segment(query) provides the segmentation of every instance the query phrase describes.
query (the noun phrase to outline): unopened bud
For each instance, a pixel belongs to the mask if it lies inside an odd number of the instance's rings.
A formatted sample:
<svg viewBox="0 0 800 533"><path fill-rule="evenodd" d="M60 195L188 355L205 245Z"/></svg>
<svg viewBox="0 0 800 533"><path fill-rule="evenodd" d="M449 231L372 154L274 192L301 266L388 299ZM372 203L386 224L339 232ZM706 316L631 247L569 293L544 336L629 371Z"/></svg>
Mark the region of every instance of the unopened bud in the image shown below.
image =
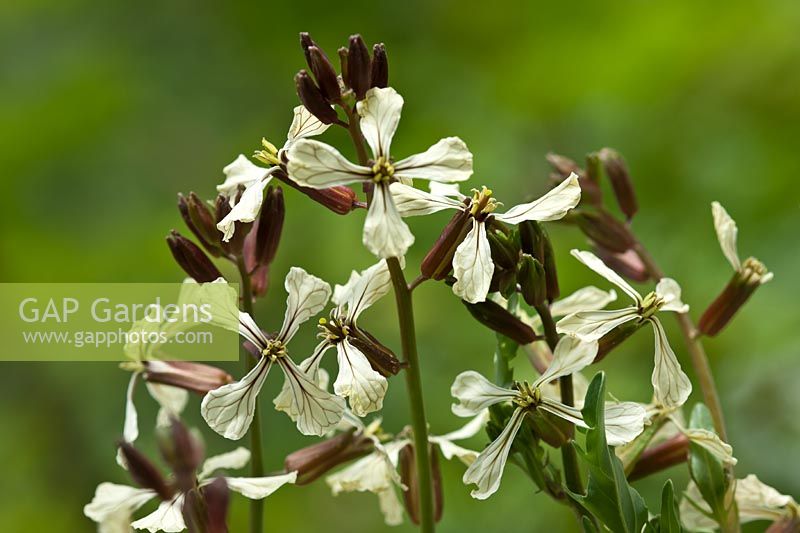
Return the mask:
<svg viewBox="0 0 800 533"><path fill-rule="evenodd" d="M412 522L416 525L420 525L420 501L419 480L416 462L416 456L414 446L410 443L400 450L399 457L399 466L401 481L407 488L403 493L404 506ZM430 457L431 479L434 501L434 522L440 522L443 511L443 488L438 453L430 443L428 451Z"/></svg>
<svg viewBox="0 0 800 533"><path fill-rule="evenodd" d="M349 52L347 47L340 47L337 52L339 56L340 62L340 69L341 77L342 81L346 88L350 88L349 81L349 71L348 58Z"/></svg>
<svg viewBox="0 0 800 533"><path fill-rule="evenodd" d="M506 336L521 345L526 345L540 338L529 325L526 324L502 306L490 300L472 304L463 302L473 317L481 323L494 331Z"/></svg>
<svg viewBox="0 0 800 533"><path fill-rule="evenodd" d="M594 361L595 363L600 361L614 349L621 344L636 332L646 322L642 321L629 321L613 329L598 340L598 351Z"/></svg>
<svg viewBox="0 0 800 533"><path fill-rule="evenodd" d="M623 253L632 248L635 242L627 226L612 216L604 212L593 212L579 211L575 213L573 218L583 233L596 244L610 251L618 253Z"/></svg>
<svg viewBox="0 0 800 533"><path fill-rule="evenodd" d="M282 188L269 186L266 192L258 222L255 245L256 263L260 266L270 265L275 257L281 237L285 216L285 204Z"/></svg>
<svg viewBox="0 0 800 533"><path fill-rule="evenodd" d="M630 249L622 253L616 253L604 248L600 246L595 246L595 253L606 265L618 274L633 281L640 282L644 282L650 279L649 271L639 256L634 250Z"/></svg>
<svg viewBox="0 0 800 533"><path fill-rule="evenodd" d="M603 148L598 155L603 165L612 187L618 204L621 210L626 216L628 220L632 219L638 210L638 205L634 190L627 167L623 158L615 151L609 148Z"/></svg>
<svg viewBox="0 0 800 533"><path fill-rule="evenodd" d="M228 533L227 522L227 518L229 502L229 490L224 477L218 477L212 482L202 488L202 495L205 502L207 517L206 533Z"/></svg>
<svg viewBox="0 0 800 533"><path fill-rule="evenodd" d="M172 230L166 240L169 247L175 260L184 271L198 283L211 282L222 276L221 272L217 268L201 249L191 241L187 239L174 230Z"/></svg>
<svg viewBox="0 0 800 533"><path fill-rule="evenodd" d="M642 453L628 476L629 481L634 481L664 470L670 467L686 461L688 456L689 446L689 439L682 432L660 444L649 448Z"/></svg>
<svg viewBox="0 0 800 533"><path fill-rule="evenodd" d="M488 240L490 245L492 261L497 266L503 268L512 270L516 268L519 257L520 250L512 235L508 235L490 226L486 234Z"/></svg>
<svg viewBox="0 0 800 533"><path fill-rule="evenodd" d="M497 266L496 265L490 282L489 293L499 293L505 298L510 298L512 294L516 293L517 288L516 273L517 275L516 268L508 269Z"/></svg>
<svg viewBox="0 0 800 533"><path fill-rule="evenodd" d="M741 270L734 273L733 277L719 295L707 308L699 320L698 329L704 336L715 336L728 324L733 317L762 283L762 278L767 269L760 263L752 258L745 261Z"/></svg>
<svg viewBox="0 0 800 533"><path fill-rule="evenodd" d="M800 532L800 517L794 511L791 515L775 521L765 530L765 533L796 533Z"/></svg>
<svg viewBox="0 0 800 533"><path fill-rule="evenodd" d="M126 465L133 481L142 488L153 490L159 497L163 501L170 501L174 494L174 490L151 461L129 443L125 442L121 442L119 446Z"/></svg>
<svg viewBox="0 0 800 533"><path fill-rule="evenodd" d="M470 215L468 211L459 210L449 221L433 246L422 261L420 268L422 275L428 278L436 280L444 279L452 269L452 260L456 249L463 240L470 228Z"/></svg>
<svg viewBox="0 0 800 533"><path fill-rule="evenodd" d="M262 297L267 293L270 283L269 275L270 267L268 264L257 268L250 274L251 282L251 287L254 297Z"/></svg>
<svg viewBox="0 0 800 533"><path fill-rule="evenodd" d="M388 60L386 53L385 46L383 43L378 43L373 46L373 52L371 76L371 86L373 87L384 88L388 86L389 79Z"/></svg>
<svg viewBox="0 0 800 533"><path fill-rule="evenodd" d="M181 513L184 523L185 528L191 532L207 532L207 514L204 501L199 488L192 486L183 491L183 495L181 509Z"/></svg>
<svg viewBox="0 0 800 533"><path fill-rule="evenodd" d="M148 360L143 362L144 368L143 376L146 381L180 388L201 394L205 394L210 391L232 382L233 378L226 372L213 366L186 361L170 361Z"/></svg>
<svg viewBox="0 0 800 533"><path fill-rule="evenodd" d="M221 242L222 249L228 254L241 255L245 241L254 224L236 221L235 226L234 235L228 242ZM230 213L231 209L230 200L220 193L215 200L215 216L217 224L221 221ZM243 194L240 191L239 195Z"/></svg>
<svg viewBox="0 0 800 533"><path fill-rule="evenodd" d="M354 328L350 336L350 342L367 357L373 370L378 372L385 377L398 374L401 369L404 366L390 349L380 343L377 339L362 328Z"/></svg>
<svg viewBox="0 0 800 533"><path fill-rule="evenodd" d="M187 491L194 487L196 481L195 474L204 457L204 447L201 441L187 429L185 425L176 418L172 418L169 427L158 428L157 435L159 448L164 459L170 466L174 475L176 484L179 490Z"/></svg>
<svg viewBox="0 0 800 533"><path fill-rule="evenodd" d="M219 232L216 227L215 217L210 208L206 203L199 199L196 194L192 192L189 195L188 199L181 194L178 195L178 208L183 219L189 229L208 252L218 258L221 254L221 250L219 246Z"/></svg>
<svg viewBox="0 0 800 533"><path fill-rule="evenodd" d="M546 292L546 297L548 301L552 302L559 298L560 294L560 290L554 252L551 241L543 227L542 232L544 236L544 250L543 265L545 274Z"/></svg>
<svg viewBox="0 0 800 533"><path fill-rule="evenodd" d="M303 50L306 62L310 67L311 62L311 58L309 48L313 46L317 46L315 42L312 38L308 32L300 32L300 39L301 47Z"/></svg>
<svg viewBox="0 0 800 533"><path fill-rule="evenodd" d="M367 91L370 87L371 67L371 62L368 49L363 39L360 35L352 35L349 40L348 58L347 65L348 84L356 96L356 100L363 100Z"/></svg>
<svg viewBox="0 0 800 533"><path fill-rule="evenodd" d="M350 187L344 186L335 186L323 189L315 189L299 185L289 178L284 171L280 170L272 174L283 182L304 194L314 201L322 205L337 214L344 215L363 205L358 202L357 194Z"/></svg>
<svg viewBox="0 0 800 533"><path fill-rule="evenodd" d="M580 175L582 174L582 170L575 161L565 156L549 152L545 157L548 163L553 167L556 172L566 178L572 173Z"/></svg>
<svg viewBox="0 0 800 533"><path fill-rule="evenodd" d="M547 297L546 275L542 263L527 254L523 254L519 264L517 275L516 277L521 289L521 293L526 303L534 307L540 306L546 301Z"/></svg>
<svg viewBox="0 0 800 533"><path fill-rule="evenodd" d="M543 265L545 273L545 280L547 293L546 298L551 302L558 298L560 294L557 271L552 243L546 231L541 225L534 221L526 221L518 225L520 245L522 252L531 256L539 261Z"/></svg>
<svg viewBox="0 0 800 533"><path fill-rule="evenodd" d="M312 114L324 124L329 124L337 122L338 118L336 111L330 105L326 100L321 91L314 82L305 70L301 70L295 77L295 81L297 93L301 101L308 111Z"/></svg>
<svg viewBox="0 0 800 533"><path fill-rule="evenodd" d="M316 80L323 97L329 102L334 102L340 99L341 94L337 74L333 66L325 53L318 46L310 46L307 51L310 57L309 66Z"/></svg>
<svg viewBox="0 0 800 533"><path fill-rule="evenodd" d="M526 417L528 423L536 436L551 446L557 448L565 445L571 441L574 435L574 425L568 421L545 412L536 411L532 416Z"/></svg>
<svg viewBox="0 0 800 533"><path fill-rule="evenodd" d="M297 471L298 475L296 485L304 485L312 482L337 466L365 455L372 451L374 445L372 440L360 434L355 434L354 430L350 430L291 453L285 458L284 467L287 472Z"/></svg>

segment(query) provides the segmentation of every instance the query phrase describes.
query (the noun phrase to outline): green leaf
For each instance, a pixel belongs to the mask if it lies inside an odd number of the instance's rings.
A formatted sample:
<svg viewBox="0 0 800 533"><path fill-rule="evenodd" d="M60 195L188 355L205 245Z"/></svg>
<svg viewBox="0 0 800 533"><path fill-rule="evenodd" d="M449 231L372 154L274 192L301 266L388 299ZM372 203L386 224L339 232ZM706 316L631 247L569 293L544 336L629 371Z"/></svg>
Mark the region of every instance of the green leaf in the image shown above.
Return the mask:
<svg viewBox="0 0 800 533"><path fill-rule="evenodd" d="M583 516L581 522L582 528L584 533L598 533L597 528L588 516Z"/></svg>
<svg viewBox="0 0 800 533"><path fill-rule="evenodd" d="M588 467L589 473L586 494L582 495L569 492L570 496L587 509L611 531L623 533L640 533L647 523L648 511L644 501L637 491L628 484L621 461L616 456L613 449L607 445L604 420L605 392L605 376L601 371L594 378L588 388L582 413L584 420L590 428L586 435L586 451L579 450L579 454Z"/></svg>
<svg viewBox="0 0 800 533"><path fill-rule="evenodd" d="M671 480L668 480L665 484L662 491L661 512L659 519L659 533L681 533L683 530L680 521L679 510L677 502L674 497L674 488Z"/></svg>

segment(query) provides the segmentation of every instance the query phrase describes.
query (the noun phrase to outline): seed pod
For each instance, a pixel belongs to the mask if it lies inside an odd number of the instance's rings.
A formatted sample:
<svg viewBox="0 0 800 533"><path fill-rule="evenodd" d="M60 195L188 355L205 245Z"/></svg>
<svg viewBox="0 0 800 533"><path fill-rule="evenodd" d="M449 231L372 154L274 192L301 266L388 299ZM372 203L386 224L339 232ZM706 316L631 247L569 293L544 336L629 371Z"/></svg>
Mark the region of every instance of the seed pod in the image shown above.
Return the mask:
<svg viewBox="0 0 800 533"><path fill-rule="evenodd" d="M315 78L319 87L321 93L327 102L334 102L340 99L341 93L336 71L328 58L322 50L316 46L312 46L307 49L310 58L309 67Z"/></svg>
<svg viewBox="0 0 800 533"><path fill-rule="evenodd" d="M404 506L413 524L420 525L419 479L417 471L414 445L409 443L399 451L399 466L401 481L407 488L403 493ZM434 521L438 523L441 519L443 511L443 489L438 454L433 445L429 445L428 454L429 452L431 471L431 480L434 499Z"/></svg>
<svg viewBox="0 0 800 533"><path fill-rule="evenodd" d="M588 212L579 210L573 217L581 231L596 244L610 251L617 253L623 253L632 248L635 241L626 225L604 212Z"/></svg>
<svg viewBox="0 0 800 533"><path fill-rule="evenodd" d="M308 111L321 121L324 124L331 124L337 122L338 117L335 111L326 100L321 91L314 82L305 70L301 70L295 77L295 81L297 93L301 101Z"/></svg>
<svg viewBox="0 0 800 533"><path fill-rule="evenodd" d="M228 533L227 523L227 517L229 502L229 490L224 477L218 477L212 482L202 488L202 495L205 502L207 514L207 524L206 533Z"/></svg>
<svg viewBox="0 0 800 533"><path fill-rule="evenodd" d="M618 204L621 210L626 216L628 220L631 220L638 210L638 205L633 187L627 167L623 158L615 151L609 148L603 148L598 154L611 184Z"/></svg>
<svg viewBox="0 0 800 533"><path fill-rule="evenodd" d="M219 246L220 234L216 227L216 222L213 214L207 204L199 199L196 194L191 192L188 199L181 194L178 195L178 207L181 215L187 226L207 251L215 257L219 257L223 251Z"/></svg>
<svg viewBox="0 0 800 533"><path fill-rule="evenodd" d="M520 286L522 295L527 304L535 307L542 305L547 298L547 292L546 277L543 265L538 260L527 254L523 254L520 260L516 278Z"/></svg>
<svg viewBox="0 0 800 533"><path fill-rule="evenodd" d="M500 305L490 300L473 304L463 302L473 317L487 327L513 340L521 345L525 345L540 339L531 327L523 322Z"/></svg>
<svg viewBox="0 0 800 533"><path fill-rule="evenodd" d="M645 477L686 461L688 457L689 445L689 439L681 433L660 444L647 449L641 455L628 476L629 481L634 481Z"/></svg>
<svg viewBox="0 0 800 533"><path fill-rule="evenodd" d="M187 239L174 230L172 230L166 240L169 247L175 260L184 271L198 283L211 282L222 276L222 274L200 248L191 241Z"/></svg>
<svg viewBox="0 0 800 533"><path fill-rule="evenodd" d="M144 368L143 376L146 381L180 388L200 394L205 394L210 391L232 382L233 378L226 372L213 366L186 361L170 361L148 360L143 362Z"/></svg>
<svg viewBox="0 0 800 533"><path fill-rule="evenodd" d="M366 356L370 363L371 367L385 377L398 374L404 366L390 349L380 343L377 339L362 328L353 328L350 337L350 342Z"/></svg>
<svg viewBox="0 0 800 533"><path fill-rule="evenodd" d="M282 170L278 170L272 175L276 178L304 194L314 201L322 205L337 214L344 215L363 205L358 202L357 194L350 187L344 186L336 186L323 189L315 189L299 185L289 178L287 174Z"/></svg>
<svg viewBox="0 0 800 533"><path fill-rule="evenodd" d="M457 247L463 240L471 226L469 213L462 210L455 213L421 263L420 268L422 275L430 279L441 280L445 278L452 269L452 260Z"/></svg>
<svg viewBox="0 0 800 533"><path fill-rule="evenodd" d="M170 501L174 495L174 490L151 461L129 443L124 442L119 443L120 450L132 479L140 487L153 490L159 497L163 501Z"/></svg>
<svg viewBox="0 0 800 533"><path fill-rule="evenodd" d="M628 250L620 254L613 252L598 245L594 247L596 255L610 268L618 274L633 281L640 282L644 282L650 279L649 271L640 258L634 250Z"/></svg>
<svg viewBox="0 0 800 533"><path fill-rule="evenodd" d="M704 312L699 321L698 329L704 336L715 336L724 328L760 285L760 282L751 283L739 272L735 272L732 278L722 291Z"/></svg>
<svg viewBox="0 0 800 533"><path fill-rule="evenodd" d="M349 40L348 59L347 63L348 71L348 84L355 94L357 100L363 100L367 91L370 87L371 67L371 62L369 52L363 39L360 35L352 35Z"/></svg>
<svg viewBox="0 0 800 533"><path fill-rule="evenodd" d="M285 216L285 204L282 188L269 186L266 192L258 222L255 240L255 249L256 263L260 266L267 266L271 264L275 257L281 237Z"/></svg>
<svg viewBox="0 0 800 533"><path fill-rule="evenodd" d="M285 458L284 467L287 472L298 471L298 476L296 482L297 486L308 484L340 465L366 455L374 449L374 444L372 440L354 430L350 430L293 452Z"/></svg>
<svg viewBox="0 0 800 533"><path fill-rule="evenodd" d="M373 46L373 54L371 76L371 86L373 87L384 88L388 86L389 79L388 60L386 53L385 46L383 43L378 43Z"/></svg>

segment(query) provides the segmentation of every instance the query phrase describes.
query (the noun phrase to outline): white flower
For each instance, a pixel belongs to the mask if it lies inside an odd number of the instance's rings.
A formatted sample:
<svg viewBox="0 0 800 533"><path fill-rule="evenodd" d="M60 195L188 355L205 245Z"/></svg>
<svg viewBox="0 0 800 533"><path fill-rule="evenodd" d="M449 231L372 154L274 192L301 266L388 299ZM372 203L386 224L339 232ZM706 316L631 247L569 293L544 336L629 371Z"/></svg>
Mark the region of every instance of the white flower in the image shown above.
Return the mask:
<svg viewBox="0 0 800 533"><path fill-rule="evenodd" d="M593 362L597 352L597 342L583 342L574 337L565 336L559 341L549 368L532 384L516 383L514 390L495 385L476 372L468 371L457 376L450 393L460 402L451 408L456 416L473 416L492 405L511 401L516 407L507 425L496 439L480 454L463 475L464 484L475 484L478 488L470 493L475 499L486 499L498 490L505 465L515 437L528 413L539 410L566 420L579 427L588 427L583 420L580 410L563 404L557 400L544 395L541 389L544 385L560 377L576 373ZM640 405L630 402L607 404L605 414L606 432L609 445L617 446L633 440L642 430L646 413Z"/></svg>
<svg viewBox="0 0 800 533"><path fill-rule="evenodd" d="M463 210L471 215L471 229L457 248L453 260L454 275L457 281L453 286L454 294L471 303L481 302L486 299L494 270L485 222L491 218L513 225L526 221L550 221L560 219L580 202L580 188L577 175L573 173L559 185L540 198L531 202L514 206L505 213L494 213L500 204L492 197L492 191L484 186L480 191L475 190L471 199L460 195L455 198L426 192L400 183L391 184L391 191L401 216L425 215L446 209ZM436 190L440 193L454 195L455 191Z"/></svg>
<svg viewBox="0 0 800 533"><path fill-rule="evenodd" d="M294 118L287 134L287 139L282 149L278 150L268 141L262 140L265 150L258 152L257 157L268 164L275 165L270 168L265 168L254 164L242 153L231 163L222 169L226 177L224 182L217 186L217 190L228 197L232 209L216 226L223 234L223 240L227 242L233 236L236 222L253 222L260 212L264 190L272 178L272 174L277 170L284 154L296 141L302 138L319 135L330 127L322 123L302 105L294 108ZM240 186L245 188L237 203L237 198Z"/></svg>
<svg viewBox="0 0 800 533"><path fill-rule="evenodd" d="M767 271L766 267L759 261L751 257L742 262L738 256L737 245L737 237L738 231L736 223L719 202L712 202L712 215L717 236L723 253L735 271L741 275L745 280L760 284L768 283L773 277L773 273Z"/></svg>
<svg viewBox="0 0 800 533"><path fill-rule="evenodd" d="M284 411L295 421L300 432L307 435L323 435L341 420L345 401L320 388L316 381L294 363L289 356L286 347L302 323L323 309L330 297L331 289L327 283L297 267L292 267L285 280L285 287L288 293L286 312L281 330L272 338L264 334L249 314L240 311L232 305L227 309L212 309L213 324L236 331L256 347L261 355L253 369L240 381L228 384L209 392L204 398L201 405L201 414L212 429L226 438L237 440L245 435L253 419L258 394L271 368L275 364L281 368L285 376L285 383L291 392L285 404L275 405L277 409Z"/></svg>
<svg viewBox="0 0 800 533"><path fill-rule="evenodd" d="M364 225L363 242L371 252L382 258L403 256L415 239L401 218L389 189L391 181L416 178L444 182L465 181L472 173L472 156L463 141L455 137L444 138L422 153L394 162L391 156L390 146L398 125L404 100L393 88L372 88L366 94L366 98L357 104L361 131L373 154L371 166L358 165L347 161L341 153L329 145L313 140L300 140L288 149L288 176L301 185L314 188L324 188L358 182L375 184L374 192Z"/></svg>
<svg viewBox="0 0 800 533"><path fill-rule="evenodd" d="M131 527L151 531L179 532L186 529L182 514L184 494L179 493L170 501L162 501L155 511L131 523L133 513L157 495L154 491L106 482L97 487L93 500L84 507L84 514L98 524L99 531L106 533L128 533ZM224 477L229 489L239 493L250 499L263 499L285 484L296 482L297 472L290 473L256 478ZM250 458L250 452L243 447L236 450L207 459L197 477L198 486L203 487L214 481L213 474L220 469L239 469L245 466Z"/></svg>
<svg viewBox="0 0 800 533"><path fill-rule="evenodd" d="M592 253L584 251L572 250L572 255L591 269L616 285L633 299L635 305L617 310L579 311L566 316L557 323L557 331L575 336L585 341L596 341L620 325L633 321L648 321L653 326L655 337L655 364L651 379L657 401L667 407L683 405L692 391L691 382L682 370L678 361L668 342L665 332L655 313L661 311L687 312L689 307L680 301L680 286L673 280L667 277L660 280L654 291L643 297L630 285Z"/></svg>
<svg viewBox="0 0 800 533"><path fill-rule="evenodd" d="M741 523L745 523L758 520L778 521L782 519L800 515L800 505L790 496L782 494L773 488L760 481L756 476L751 474L744 478L737 480L734 493ZM692 531L705 531L718 529L719 525L711 516L711 510L703 498L695 483L690 481L680 505L680 515L683 526Z"/></svg>

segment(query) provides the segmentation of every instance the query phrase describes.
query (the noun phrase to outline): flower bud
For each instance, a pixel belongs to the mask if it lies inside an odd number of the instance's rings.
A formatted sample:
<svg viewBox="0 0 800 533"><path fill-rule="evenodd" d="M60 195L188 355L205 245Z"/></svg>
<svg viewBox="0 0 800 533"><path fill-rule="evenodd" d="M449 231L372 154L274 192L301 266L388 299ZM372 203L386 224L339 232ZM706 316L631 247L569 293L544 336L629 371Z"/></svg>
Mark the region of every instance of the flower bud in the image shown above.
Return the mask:
<svg viewBox="0 0 800 533"><path fill-rule="evenodd" d="M285 204L282 188L269 186L263 202L255 233L255 257L257 265L262 266L270 265L274 260L280 240L285 217Z"/></svg>
<svg viewBox="0 0 800 533"><path fill-rule="evenodd" d="M349 52L347 47L340 47L337 52L339 56L340 62L340 69L341 77L342 81L346 88L350 88L349 81L349 71L348 58Z"/></svg>
<svg viewBox="0 0 800 533"><path fill-rule="evenodd" d="M490 225L486 233L487 239L490 245L492 261L496 266L506 269L515 270L519 259L520 250L512 235L508 235Z"/></svg>
<svg viewBox="0 0 800 533"><path fill-rule="evenodd" d="M551 176L551 180L557 184L561 182L574 172L580 177L579 182L581 189L581 202L587 202L592 205L599 207L602 203L602 193L599 185L597 169L597 165L589 165L587 160L587 164L590 168L585 171L579 167L577 163L571 159L564 156L552 153L547 153L546 158L547 162L552 166L555 172Z"/></svg>
<svg viewBox="0 0 800 533"><path fill-rule="evenodd" d="M300 43L303 50L306 61L310 68L311 62L311 55L308 49L313 46L317 46L315 42L312 38L308 32L300 32Z"/></svg>
<svg viewBox="0 0 800 533"><path fill-rule="evenodd" d="M582 193L587 195L590 204L598 207L602 205L602 192L600 186L600 169L601 165L599 157L596 153L589 153L586 157L585 168L584 172L580 177Z"/></svg>
<svg viewBox="0 0 800 533"><path fill-rule="evenodd" d="M251 282L251 287L254 297L261 297L265 295L269 288L269 274L270 268L268 264L257 268L250 274Z"/></svg>
<svg viewBox="0 0 800 533"><path fill-rule="evenodd" d="M181 509L181 513L186 529L192 532L203 532L207 533L207 514L204 501L200 491L197 487L192 486L183 492Z"/></svg>
<svg viewBox="0 0 800 533"><path fill-rule="evenodd" d="M335 186L323 189L316 189L302 186L292 181L283 170L277 170L273 176L304 194L314 201L324 206L337 214L344 215L359 207L363 206L358 200L355 192L350 187L344 186Z"/></svg>
<svg viewBox="0 0 800 533"><path fill-rule="evenodd" d="M636 332L646 322L642 321L630 321L615 328L599 339L598 344L598 351L593 362L599 362L615 348L621 344Z"/></svg>
<svg viewBox="0 0 800 533"><path fill-rule="evenodd" d="M419 479L416 464L416 456L413 444L409 443L399 451L399 466L401 481L407 488L403 493L403 500L405 508L412 522L416 525L420 525ZM429 451L431 474L431 480L434 499L434 521L438 523L442 519L443 507L443 488L438 454L433 445L429 445Z"/></svg>
<svg viewBox="0 0 800 533"><path fill-rule="evenodd" d="M330 103L339 100L341 95L337 74L333 66L325 53L318 46L311 46L306 50L310 58L309 67L315 77L321 93L325 100Z"/></svg>
<svg viewBox="0 0 800 533"><path fill-rule="evenodd" d="M699 320L698 329L704 336L715 336L728 324L733 317L762 283L761 279L762 275L766 270L761 263L755 260L749 259L744 262L742 269L736 272L726 286L713 302L707 308Z"/></svg>
<svg viewBox="0 0 800 533"><path fill-rule="evenodd" d="M227 517L230 493L224 477L218 477L212 482L202 488L202 495L205 502L207 515L207 520L206 533L228 533L227 523Z"/></svg>
<svg viewBox="0 0 800 533"><path fill-rule="evenodd" d="M618 253L623 253L633 247L635 241L626 225L620 222L612 216L604 212L593 212L579 211L574 214L573 218L583 233L596 244L610 251Z"/></svg>
<svg viewBox="0 0 800 533"><path fill-rule="evenodd" d="M338 121L338 117L336 112L328 103L320 90L305 70L301 70L295 77L295 81L297 93L301 101L308 111L321 121L324 124L330 124Z"/></svg>
<svg viewBox="0 0 800 533"><path fill-rule="evenodd" d="M148 360L143 362L144 367L143 376L146 381L180 388L200 394L205 394L210 391L218 388L233 381L231 375L220 369L209 365L185 361L170 361Z"/></svg>
<svg viewBox="0 0 800 533"><path fill-rule="evenodd" d="M618 274L633 281L640 282L644 282L650 280L650 275L647 268L634 250L630 249L622 253L616 253L600 246L595 246L594 249L597 256L610 268Z"/></svg>
<svg viewBox="0 0 800 533"><path fill-rule="evenodd" d="M371 74L371 87L386 88L389 82L388 59L386 54L385 45L382 43L378 43L373 46L373 54Z"/></svg>
<svg viewBox="0 0 800 533"><path fill-rule="evenodd" d="M179 490L184 492L192 489L195 485L195 473L204 458L204 447L201 441L188 430L185 425L176 418L172 418L170 426L156 430L159 448L164 459L169 465L174 475L176 484Z"/></svg>
<svg viewBox="0 0 800 533"><path fill-rule="evenodd" d="M567 444L574 436L574 425L563 419L544 412L536 411L526 418L527 422L536 436L552 447L558 448Z"/></svg>
<svg viewBox="0 0 800 533"><path fill-rule="evenodd" d="M219 232L216 227L216 222L213 214L207 204L199 199L196 194L191 192L188 199L181 194L178 195L178 208L183 219L189 229L208 252L218 258L221 254L221 250L219 246Z"/></svg>
<svg viewBox="0 0 800 533"><path fill-rule="evenodd" d="M172 230L166 240L169 247L175 260L182 269L191 277L199 283L210 282L222 276L221 272L217 268L201 249L191 241L187 239L174 230Z"/></svg>
<svg viewBox="0 0 800 533"><path fill-rule="evenodd" d="M298 475L296 485L304 485L312 482L334 468L344 463L366 455L372 451L373 447L372 440L360 434L356 434L354 430L349 430L291 453L285 458L284 467L287 472L297 471Z"/></svg>
<svg viewBox="0 0 800 533"><path fill-rule="evenodd" d="M688 456L689 446L689 439L682 433L680 433L660 444L647 449L643 452L636 463L628 476L629 481L634 481L645 477L686 461Z"/></svg>
<svg viewBox="0 0 800 533"><path fill-rule="evenodd" d="M459 210L450 220L433 246L422 261L420 268L422 275L430 279L441 280L445 278L452 269L452 260L456 249L463 240L471 226L469 212Z"/></svg>
<svg viewBox="0 0 800 533"><path fill-rule="evenodd" d="M609 148L604 148L599 152L598 156L603 165L613 189L618 204L621 210L626 216L628 220L631 220L638 210L638 205L633 187L627 167L623 158L615 151Z"/></svg>
<svg viewBox="0 0 800 533"><path fill-rule="evenodd" d="M551 241L543 227L542 232L544 236L544 248L543 265L545 274L546 292L546 296L548 301L552 302L559 298L560 294L560 290L554 252Z"/></svg>
<svg viewBox="0 0 800 533"><path fill-rule="evenodd" d="M549 152L545 157L547 162L553 167L556 172L566 178L572 173L576 173L580 176L583 172L576 162L565 156Z"/></svg>
<svg viewBox="0 0 800 533"><path fill-rule="evenodd" d="M490 300L472 304L463 302L472 316L481 323L487 327L513 340L521 345L526 345L536 340L540 339L531 327L523 322L499 304Z"/></svg>
<svg viewBox="0 0 800 533"><path fill-rule="evenodd" d="M765 533L796 533L800 532L800 517L793 513L791 516L787 516L772 523L765 531Z"/></svg>
<svg viewBox="0 0 800 533"><path fill-rule="evenodd" d="M369 52L363 39L360 35L352 35L349 40L348 58L347 65L348 84L355 94L357 100L363 100L367 91L370 87L371 67L371 62Z"/></svg>
<svg viewBox="0 0 800 533"><path fill-rule="evenodd" d="M153 490L161 500L166 501L171 500L174 494L174 490L151 461L129 443L125 442L121 442L119 446L126 465L133 481L140 487Z"/></svg>
<svg viewBox="0 0 800 533"><path fill-rule="evenodd" d="M517 291L516 274L516 268L511 269L507 269L496 265L490 282L489 293L499 292L504 298L509 298Z"/></svg>
<svg viewBox="0 0 800 533"><path fill-rule="evenodd" d="M531 256L539 261L544 266L546 289L546 298L551 302L557 299L560 295L560 291L554 253L551 242L547 233L541 225L534 221L526 221L518 225L520 245L522 252Z"/></svg>
<svg viewBox="0 0 800 533"><path fill-rule="evenodd" d="M542 263L527 254L523 254L519 264L516 278L521 288L521 293L526 303L534 307L542 305L547 298L546 276Z"/></svg>
<svg viewBox="0 0 800 533"><path fill-rule="evenodd" d="M235 224L235 229L233 237L227 242L222 241L221 246L225 253L238 256L242 253L246 238L252 228L252 223L237 222ZM221 194L215 199L215 215L217 224L221 221L229 214L232 209L228 198Z"/></svg>
<svg viewBox="0 0 800 533"><path fill-rule="evenodd" d="M398 374L401 369L404 366L390 349L381 344L377 339L362 328L353 328L350 335L350 342L367 357L370 363L371 367L385 377Z"/></svg>

